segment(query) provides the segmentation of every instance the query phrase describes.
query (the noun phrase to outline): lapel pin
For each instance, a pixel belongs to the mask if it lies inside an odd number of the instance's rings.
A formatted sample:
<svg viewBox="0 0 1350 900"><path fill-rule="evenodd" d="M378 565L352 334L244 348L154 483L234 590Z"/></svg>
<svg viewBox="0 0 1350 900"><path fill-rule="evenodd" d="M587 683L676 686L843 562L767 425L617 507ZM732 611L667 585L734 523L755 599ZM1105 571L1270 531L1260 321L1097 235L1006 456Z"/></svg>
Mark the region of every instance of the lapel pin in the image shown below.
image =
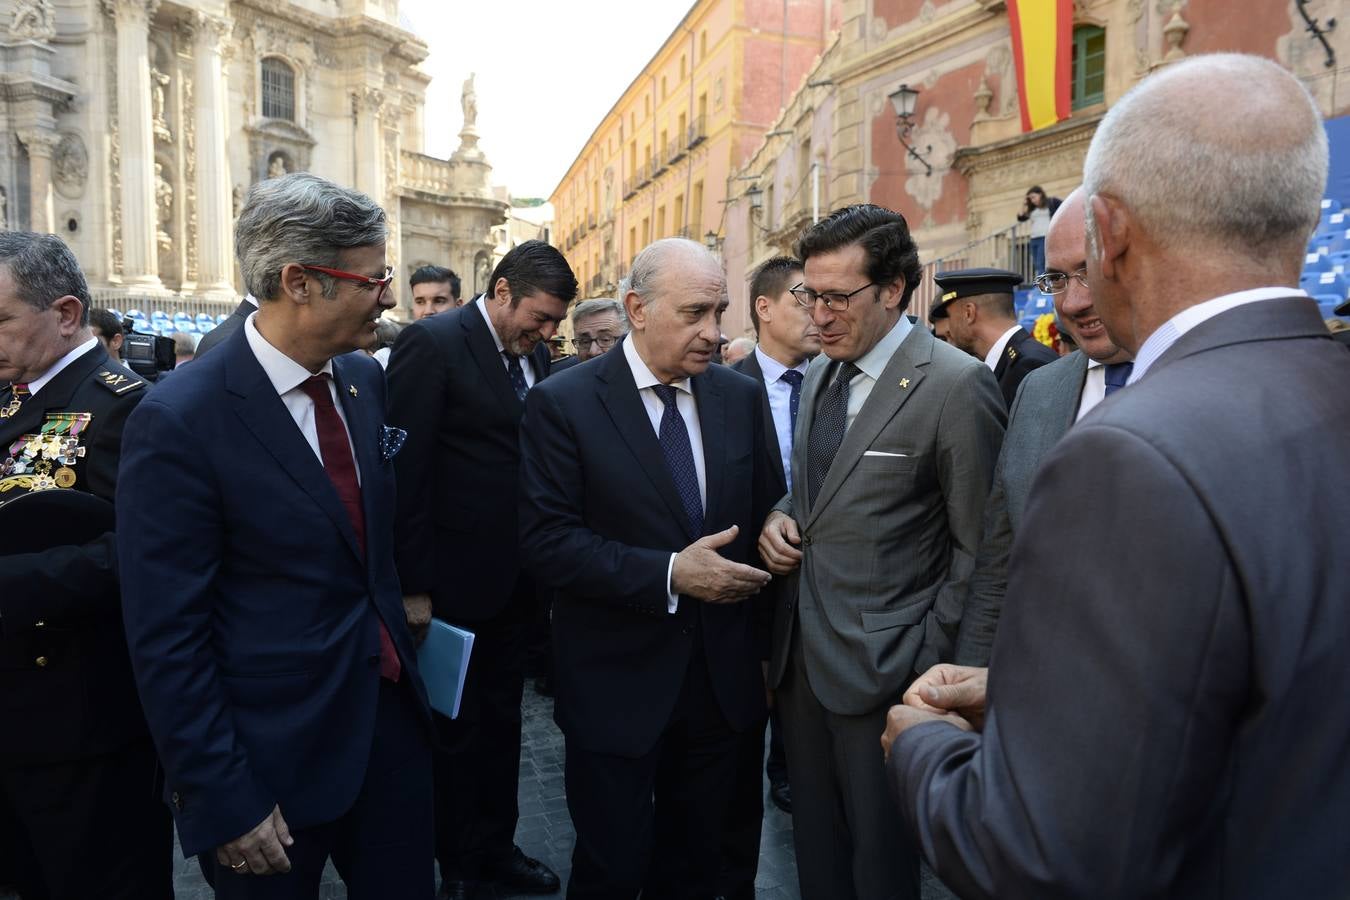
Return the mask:
<svg viewBox="0 0 1350 900"><path fill-rule="evenodd" d="M899 383L899 387L903 389L907 389L910 382L908 378L902 378Z"/></svg>
<svg viewBox="0 0 1350 900"><path fill-rule="evenodd" d="M354 397L358 396L358 389L353 385L349 385L349 393Z"/></svg>

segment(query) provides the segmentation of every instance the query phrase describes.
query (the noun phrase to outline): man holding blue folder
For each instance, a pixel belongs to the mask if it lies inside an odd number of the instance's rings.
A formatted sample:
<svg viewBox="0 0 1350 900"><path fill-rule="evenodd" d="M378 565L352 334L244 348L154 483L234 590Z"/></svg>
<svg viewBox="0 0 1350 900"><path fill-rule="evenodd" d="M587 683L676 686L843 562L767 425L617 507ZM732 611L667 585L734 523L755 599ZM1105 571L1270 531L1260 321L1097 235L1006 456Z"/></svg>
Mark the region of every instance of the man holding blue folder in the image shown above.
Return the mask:
<svg viewBox="0 0 1350 900"><path fill-rule="evenodd" d="M720 338L720 317L727 304L726 283L718 262L697 242L667 238L644 249L635 260L623 301L633 329L621 345L591 363L570 369L536 387L527 398L522 433L522 552L534 574L557 590L553 614L557 719L566 739L566 797L577 837L568 898L707 897L715 894L724 824L742 734L763 726L766 708L760 659L767 653L767 611L755 598L770 576L754 566L756 536L776 492L767 465L759 386L751 379L709 362Z"/></svg>

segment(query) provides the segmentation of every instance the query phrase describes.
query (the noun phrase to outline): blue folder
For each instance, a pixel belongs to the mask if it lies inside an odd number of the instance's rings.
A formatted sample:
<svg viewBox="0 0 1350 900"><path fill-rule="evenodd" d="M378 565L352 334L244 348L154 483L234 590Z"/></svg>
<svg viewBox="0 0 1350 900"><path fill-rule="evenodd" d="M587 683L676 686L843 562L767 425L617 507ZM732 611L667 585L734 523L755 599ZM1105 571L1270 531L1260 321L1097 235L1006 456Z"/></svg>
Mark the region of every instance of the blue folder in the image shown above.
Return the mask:
<svg viewBox="0 0 1350 900"><path fill-rule="evenodd" d="M433 618L426 638L418 651L418 666L426 687L430 704L435 710L452 719L458 716L471 653L475 637L473 633Z"/></svg>

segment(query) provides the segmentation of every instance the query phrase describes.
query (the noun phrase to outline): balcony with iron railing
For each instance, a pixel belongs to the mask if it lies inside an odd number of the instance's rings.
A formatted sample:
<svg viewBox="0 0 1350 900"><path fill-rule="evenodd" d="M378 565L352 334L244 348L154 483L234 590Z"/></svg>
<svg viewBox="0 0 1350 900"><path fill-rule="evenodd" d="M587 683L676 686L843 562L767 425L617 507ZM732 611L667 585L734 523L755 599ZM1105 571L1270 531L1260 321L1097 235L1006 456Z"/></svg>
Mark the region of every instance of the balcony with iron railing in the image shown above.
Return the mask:
<svg viewBox="0 0 1350 900"><path fill-rule="evenodd" d="M597 225L597 218L596 213L592 212L587 215L587 225L588 229L594 229Z"/></svg>
<svg viewBox="0 0 1350 900"><path fill-rule="evenodd" d="M667 146L665 157L668 165L673 165L685 156L686 152L685 146L678 139Z"/></svg>
<svg viewBox="0 0 1350 900"><path fill-rule="evenodd" d="M639 188L644 186L650 182L652 178L652 172L650 162L644 162L638 171L637 182Z"/></svg>
<svg viewBox="0 0 1350 900"><path fill-rule="evenodd" d="M691 149L704 141L707 137L706 130L706 117L701 115L695 118L689 125L687 131L687 147Z"/></svg>
<svg viewBox="0 0 1350 900"><path fill-rule="evenodd" d="M657 177L665 171L667 167L666 163L659 154L653 157L649 163L653 178Z"/></svg>

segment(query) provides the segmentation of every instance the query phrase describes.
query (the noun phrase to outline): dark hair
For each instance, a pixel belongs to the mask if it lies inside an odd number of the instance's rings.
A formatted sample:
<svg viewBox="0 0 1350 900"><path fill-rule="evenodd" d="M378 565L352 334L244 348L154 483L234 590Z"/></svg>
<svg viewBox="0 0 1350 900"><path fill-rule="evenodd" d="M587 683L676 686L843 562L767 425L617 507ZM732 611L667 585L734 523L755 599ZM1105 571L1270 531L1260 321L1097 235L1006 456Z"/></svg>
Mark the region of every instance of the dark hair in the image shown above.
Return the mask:
<svg viewBox="0 0 1350 900"><path fill-rule="evenodd" d="M39 310L47 310L57 300L67 295L76 297L82 304L81 325L88 325L92 301L86 280L73 253L65 243L55 235L21 231L0 231L0 264L7 268L14 284L15 293L22 301Z"/></svg>
<svg viewBox="0 0 1350 900"><path fill-rule="evenodd" d="M1038 193L1045 197L1045 192L1041 186L1036 185L1029 188L1026 192L1027 194Z"/></svg>
<svg viewBox="0 0 1350 900"><path fill-rule="evenodd" d="M795 250L797 257L805 263L811 256L835 251L857 243L864 249L867 259L865 273L871 282L878 285L887 285L901 277L905 283L899 308L902 313L906 309L923 273L918 253L904 217L900 214L873 204L855 204L835 211L825 218L807 228L800 237Z"/></svg>
<svg viewBox="0 0 1350 900"><path fill-rule="evenodd" d="M431 283L450 282L450 294L453 299L459 300L461 295L461 279L454 271L448 268L434 265L426 265L419 268L411 275L409 284L410 288L423 283Z"/></svg>
<svg viewBox="0 0 1350 900"><path fill-rule="evenodd" d="M114 335L121 334L123 330L123 323L114 313L106 309L92 309L89 314L89 323L104 338L110 340Z"/></svg>
<svg viewBox="0 0 1350 900"><path fill-rule="evenodd" d="M756 303L758 296L765 296L776 299L787 289L793 286L795 280L794 273L802 272L802 262L793 257L781 256L771 258L759 266L752 275L749 294L750 300L750 314L755 334L759 336L760 324Z"/></svg>
<svg viewBox="0 0 1350 900"><path fill-rule="evenodd" d="M555 248L544 241L532 239L512 248L498 263L487 282L486 293L491 296L499 279L506 278L511 291L513 304L518 302L521 297L541 292L554 296L569 304L576 296L578 285L575 277L562 254Z"/></svg>

